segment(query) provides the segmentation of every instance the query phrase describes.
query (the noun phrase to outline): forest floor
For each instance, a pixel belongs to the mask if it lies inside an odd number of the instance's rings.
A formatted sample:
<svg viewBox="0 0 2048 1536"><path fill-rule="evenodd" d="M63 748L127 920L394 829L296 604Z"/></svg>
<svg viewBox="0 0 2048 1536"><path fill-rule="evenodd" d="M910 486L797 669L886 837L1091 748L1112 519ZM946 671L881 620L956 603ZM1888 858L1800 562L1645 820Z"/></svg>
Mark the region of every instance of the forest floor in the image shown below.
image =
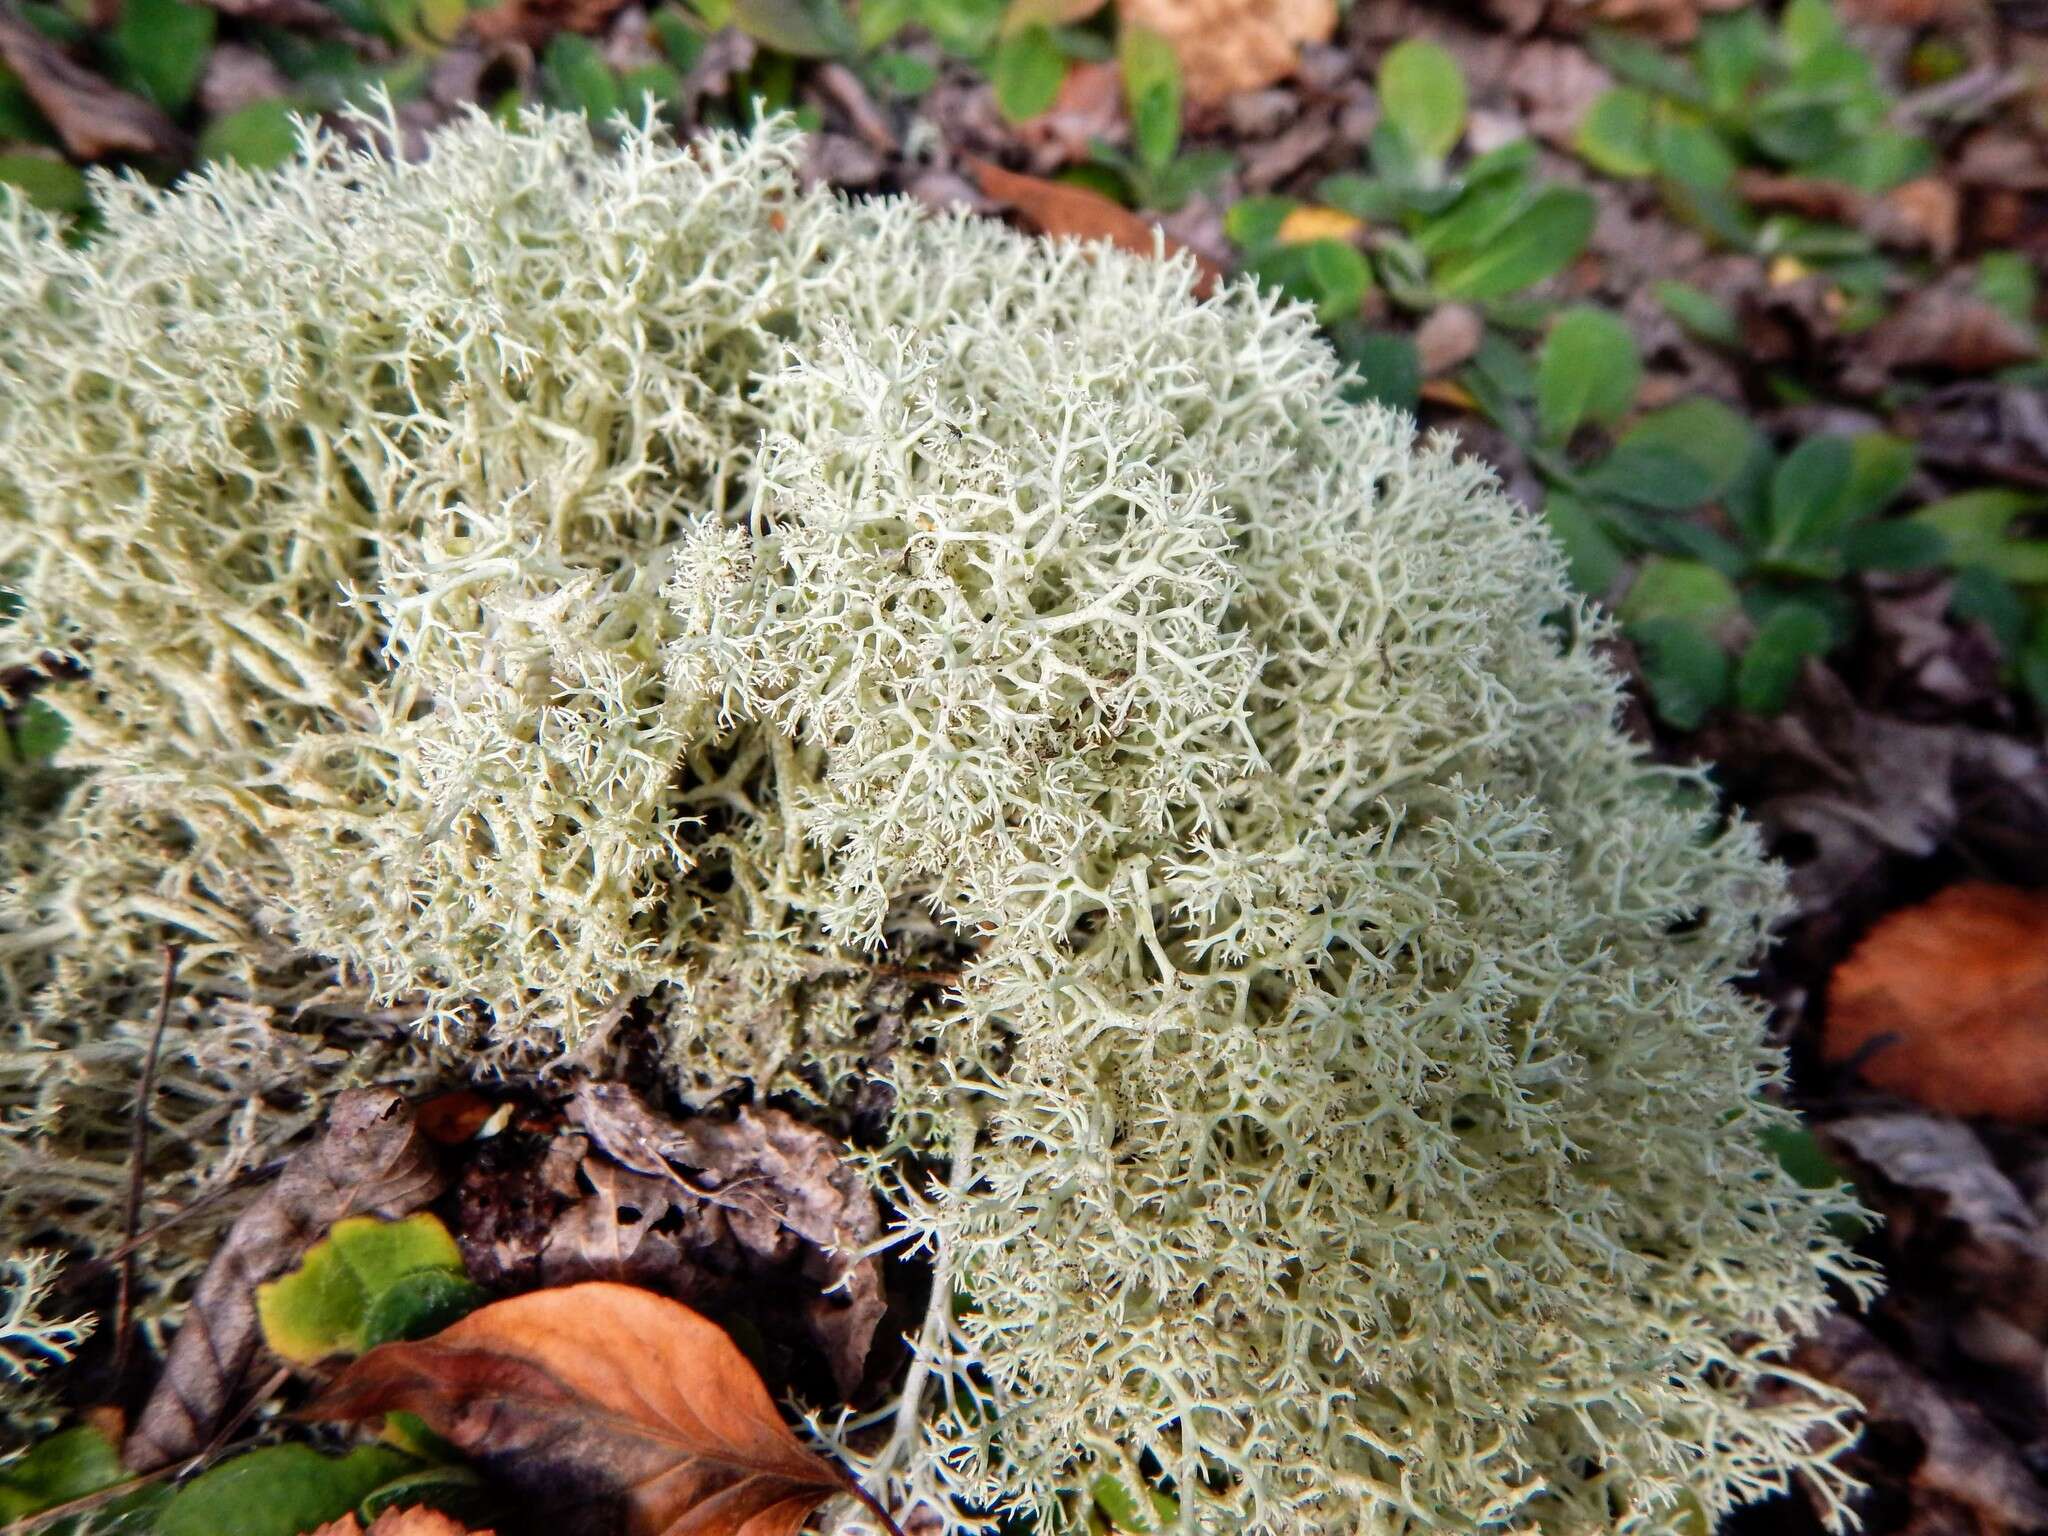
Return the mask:
<svg viewBox="0 0 2048 1536"><path fill-rule="evenodd" d="M1866 1530L1984 1534L2048 1528L2048 909L2048 399L2039 275L2048 258L2048 5L2035 0L1795 0L1785 7L1716 0L1355 0L1341 14L1316 0L869 0L841 11L829 0L513 0L476 10L457 0L0 0L0 179L92 226L89 164L170 180L211 159L268 164L291 149L290 113L333 116L383 86L409 148L458 110L543 100L606 117L646 95L681 130L786 107L809 127L806 175L858 195L898 192L1055 232L1150 244L1153 226L1220 272L1250 271L1312 304L1371 394L1459 436L1565 539L1579 583L1621 618L1615 657L1636 681L1629 723L1666 760L1703 761L1790 867L1797 912L1756 981L1792 1058L1791 1094L1814 1134L1786 1152L1819 1179L1847 1173L1886 1220L1858 1240L1889 1277L1882 1301L1829 1322L1798 1363L1863 1398ZM1812 1527L1797 1497L1747 1511L1735 1524Z"/></svg>

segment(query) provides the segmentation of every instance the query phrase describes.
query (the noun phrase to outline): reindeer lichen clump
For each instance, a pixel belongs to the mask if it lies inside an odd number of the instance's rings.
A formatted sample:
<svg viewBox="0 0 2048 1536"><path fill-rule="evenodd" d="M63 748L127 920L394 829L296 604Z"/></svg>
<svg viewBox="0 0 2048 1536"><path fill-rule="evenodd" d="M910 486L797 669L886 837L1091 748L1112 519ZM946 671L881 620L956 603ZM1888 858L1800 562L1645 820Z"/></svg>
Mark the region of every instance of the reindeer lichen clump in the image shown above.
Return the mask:
<svg viewBox="0 0 2048 1536"><path fill-rule="evenodd" d="M1667 1530L1806 1472L1830 1495L1838 1402L1816 1388L1758 1390L1832 1274L1862 1283L1825 1226L1841 1198L1798 1189L1759 1144L1780 1059L1732 986L1782 902L1749 830L1718 824L1697 775L1648 765L1614 725L1618 688L1551 544L1481 469L1391 411L1356 404L1307 315L1240 286L1197 304L1186 266L1033 243L983 221L799 191L787 134L594 147L581 120L535 117L513 130L472 119L411 165L321 141L273 179L216 168L174 193L103 181L104 229L81 246L20 205L0 217L0 499L6 584L21 596L0 663L46 670L81 782L57 820L13 837L4 948L18 1050L1 1081L17 1161L61 1149L65 1176L24 1174L2 1197L10 1230L97 1230L119 1190L118 1081L83 1108L47 1075L136 1034L157 942L176 934L193 994L232 1008L239 1035L174 1037L165 1068L223 1093L285 1063L317 1083L317 1048L257 1006L289 976L358 983L442 1058L534 1072L634 1007L659 1029L680 1091L841 1095L865 1069L884 981L956 976L889 1057L894 1137L868 1158L941 1275L894 1438L866 1464L960 1529L1023 1510L1055 1523L1100 1468L1168 1483L1198 1528L1250 1532Z"/></svg>

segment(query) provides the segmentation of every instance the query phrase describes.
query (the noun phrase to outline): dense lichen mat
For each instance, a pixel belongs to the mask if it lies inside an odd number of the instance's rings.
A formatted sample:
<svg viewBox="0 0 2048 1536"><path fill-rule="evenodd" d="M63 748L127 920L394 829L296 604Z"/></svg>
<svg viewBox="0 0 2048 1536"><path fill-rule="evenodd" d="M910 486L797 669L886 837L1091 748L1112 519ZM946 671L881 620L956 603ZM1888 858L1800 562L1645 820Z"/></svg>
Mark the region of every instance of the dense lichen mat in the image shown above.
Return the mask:
<svg viewBox="0 0 2048 1536"><path fill-rule="evenodd" d="M1758 1141L1779 1059L1731 982L1750 961L1781 896L1747 829L1720 825L1697 778L1644 764L1613 724L1616 688L1552 545L1476 465L1379 407L1353 407L1307 316L1240 287L1198 305L1185 268L1030 242L983 222L799 192L786 136L594 146L582 121L536 117L514 131L471 120L404 165L326 144L273 180L216 170L177 193L107 186L105 231L81 248L21 208L0 219L0 490L6 583L22 597L0 664L83 671L46 688L84 778L57 818L9 830L6 1229L105 1237L123 1188L124 1108L165 936L217 1027L172 1036L166 1156L195 1184L278 1137L267 1096L296 1087L301 1124L343 1083L446 1066L533 1074L601 1035L629 1004L657 1027L680 1095L850 1095L870 1047L877 978L954 977L892 1055L894 1122L867 1164L940 1277L899 1430L863 1473L965 1526L1022 1508L1052 1523L1091 1463L1144 1467L1206 1528L1251 1532L1667 1529L1808 1469L1826 1490L1838 1401L1774 1378L1773 1353L1851 1266L1824 1226L1839 1197L1797 1189Z"/></svg>

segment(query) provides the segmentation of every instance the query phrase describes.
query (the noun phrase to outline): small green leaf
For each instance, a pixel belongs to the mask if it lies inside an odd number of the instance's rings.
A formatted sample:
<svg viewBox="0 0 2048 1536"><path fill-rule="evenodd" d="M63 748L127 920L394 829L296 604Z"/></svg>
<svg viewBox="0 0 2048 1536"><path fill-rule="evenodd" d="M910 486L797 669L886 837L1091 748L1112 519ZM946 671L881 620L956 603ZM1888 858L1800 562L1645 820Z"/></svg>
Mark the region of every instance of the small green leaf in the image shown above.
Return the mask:
<svg viewBox="0 0 2048 1536"><path fill-rule="evenodd" d="M446 1314L461 1293L458 1288L416 1278L424 1273L467 1284L458 1247L438 1219L425 1212L398 1222L360 1216L337 1223L327 1238L310 1249L298 1269L256 1290L257 1312L266 1342L282 1358L309 1366L337 1354L358 1354L393 1335L389 1330Z"/></svg>
<svg viewBox="0 0 2048 1536"><path fill-rule="evenodd" d="M1033 25L1022 28L1004 38L996 50L989 74L999 109L1007 121L1016 124L1037 116L1052 107L1066 74L1067 62L1046 25Z"/></svg>
<svg viewBox="0 0 2048 1536"><path fill-rule="evenodd" d="M1906 519L1864 522L1851 527L1841 536L1840 548L1845 568L1854 571L1911 571L1931 568L1941 563L1946 552L1946 541L1935 528Z"/></svg>
<svg viewBox="0 0 2048 1536"><path fill-rule="evenodd" d="M283 1444L251 1451L214 1467L178 1489L159 1514L151 1536L295 1536L352 1513L382 1485L417 1470L417 1461L385 1446L362 1446L340 1457L328 1457L302 1444Z"/></svg>
<svg viewBox="0 0 2048 1536"><path fill-rule="evenodd" d="M1425 39L1411 38L1396 45L1383 59L1377 84L1383 113L1409 146L1423 161L1441 164L1463 135L1467 106L1466 82L1455 59L1442 47Z"/></svg>
<svg viewBox="0 0 2048 1536"><path fill-rule="evenodd" d="M1170 163L1178 146L1184 95L1178 56L1163 34L1140 24L1126 22L1118 36L1118 61L1139 164L1156 171Z"/></svg>
<svg viewBox="0 0 2048 1536"><path fill-rule="evenodd" d="M1224 232L1239 248L1249 253L1257 253L1275 245L1281 227L1288 215L1301 205L1294 199L1279 196L1263 195L1241 199L1229 208L1224 217Z"/></svg>
<svg viewBox="0 0 2048 1536"><path fill-rule="evenodd" d="M1734 114L1744 105L1750 92L1770 64L1773 43L1761 11L1748 7L1733 13L1703 16L1695 56L1708 104L1717 113Z"/></svg>
<svg viewBox="0 0 2048 1536"><path fill-rule="evenodd" d="M121 1461L118 1447L96 1427L82 1425L47 1436L33 1444L21 1456L0 1465L0 1524L11 1523L99 1491L123 1480L128 1474Z"/></svg>
<svg viewBox="0 0 2048 1536"><path fill-rule="evenodd" d="M862 52L870 52L890 42L900 32L919 17L920 7L917 0L862 0L856 9L855 22L858 46Z"/></svg>
<svg viewBox="0 0 2048 1536"><path fill-rule="evenodd" d="M1700 82L1689 62L1623 30L1596 27L1587 38L1591 53L1618 79L1651 92L1702 107L1707 100Z"/></svg>
<svg viewBox="0 0 2048 1536"><path fill-rule="evenodd" d="M1694 730L1728 697L1731 669L1727 655L1709 633L1696 622L1678 618L1656 618L1630 625L1626 631L1640 653L1644 678L1659 717L1679 730Z"/></svg>
<svg viewBox="0 0 2048 1536"><path fill-rule="evenodd" d="M1917 455L1913 445L1889 434L1864 433L1851 440L1851 468L1839 511L1844 523L1855 523L1878 515L1903 492L1915 467Z"/></svg>
<svg viewBox="0 0 2048 1536"><path fill-rule="evenodd" d="M1992 251L1983 255L1977 262L1974 286L1976 295L2021 325L2031 326L2039 296L2039 279L2034 263L2025 254L2015 251Z"/></svg>
<svg viewBox="0 0 2048 1536"><path fill-rule="evenodd" d="M938 67L926 58L907 52L892 52L874 55L867 63L867 70L885 93L900 98L914 98L922 95L937 82Z"/></svg>
<svg viewBox="0 0 2048 1536"><path fill-rule="evenodd" d="M1624 555L1586 502L1567 493L1553 492L1546 499L1543 514L1547 526L1564 550L1573 587L1589 596L1602 597L1612 588L1622 568Z"/></svg>
<svg viewBox="0 0 2048 1536"><path fill-rule="evenodd" d="M1257 275L1289 296L1313 305L1324 324L1355 314L1371 286L1371 271L1362 254L1348 242L1332 239L1321 239L1271 249L1257 259Z"/></svg>
<svg viewBox="0 0 2048 1536"><path fill-rule="evenodd" d="M1730 185L1740 165L1720 135L1706 122L1676 114L1663 114L1655 129L1655 156L1658 173L1696 192L1720 192Z"/></svg>
<svg viewBox="0 0 2048 1536"><path fill-rule="evenodd" d="M1178 1501L1164 1491L1146 1486L1144 1505L1119 1476L1105 1472L1089 1484L1089 1492L1096 1505L1119 1532L1131 1533L1135 1536L1154 1536L1171 1528L1178 1523L1180 1513Z"/></svg>
<svg viewBox="0 0 2048 1536"><path fill-rule="evenodd" d="M90 207L89 188L83 173L64 160L33 154L0 154L0 184L18 189L30 204L52 213L74 213Z"/></svg>
<svg viewBox="0 0 2048 1536"><path fill-rule="evenodd" d="M1413 339L1404 333L1382 329L1371 329L1353 321L1332 327L1332 340L1340 356L1358 370L1358 379L1345 396L1354 403L1373 400L1396 409L1412 411L1418 402L1422 378L1420 361Z"/></svg>
<svg viewBox="0 0 2048 1536"><path fill-rule="evenodd" d="M1935 528L1944 539L1947 563L1955 567L1980 567L2007 582L2022 585L2048 582L2048 539L2016 539L2008 536L2015 521L2048 509L2048 497L2012 489L1990 488L1964 493L1939 501L1914 513L1911 520Z"/></svg>
<svg viewBox="0 0 2048 1536"><path fill-rule="evenodd" d="M1778 607L1760 627L1742 657L1735 679L1736 699L1740 708L1753 714L1770 715L1783 710L1806 657L1824 654L1831 644L1831 629L1825 615L1805 605L1789 602Z"/></svg>
<svg viewBox="0 0 2048 1536"><path fill-rule="evenodd" d="M620 83L595 42L578 34L565 31L557 33L549 44L543 59L549 99L558 107L581 111L595 124L607 122L621 110Z"/></svg>
<svg viewBox="0 0 2048 1536"><path fill-rule="evenodd" d="M1395 221L1405 210L1405 201L1397 190L1383 181L1353 173L1344 173L1324 178L1316 187L1316 200L1369 223Z"/></svg>
<svg viewBox="0 0 2048 1536"><path fill-rule="evenodd" d="M1555 320L1543 344L1535 381L1539 425L1546 436L1561 442L1587 421L1610 427L1631 409L1641 381L1641 366L1629 328L1611 312L1587 305L1563 311Z"/></svg>
<svg viewBox="0 0 2048 1536"><path fill-rule="evenodd" d="M859 46L859 35L836 0L732 0L731 23L758 42L778 52L795 57L817 59L842 57L853 54Z"/></svg>
<svg viewBox="0 0 2048 1536"><path fill-rule="evenodd" d="M291 102L275 99L256 102L210 122L199 136L197 147L201 161L230 161L251 170L269 170L294 157L299 141Z"/></svg>
<svg viewBox="0 0 2048 1536"><path fill-rule="evenodd" d="M1719 401L1696 395L1644 416L1622 438L1614 453L1587 476L1588 487L1605 495L1661 510L1680 512L1722 496L1755 450L1758 438L1749 421Z"/></svg>
<svg viewBox="0 0 2048 1536"><path fill-rule="evenodd" d="M192 98L203 75L215 36L217 13L212 7L179 0L123 0L118 19L106 37L119 80L173 114L182 111Z"/></svg>
<svg viewBox="0 0 2048 1536"><path fill-rule="evenodd" d="M1549 278L1571 264L1581 254L1592 231L1597 209L1591 196L1575 189L1551 187L1544 189L1498 238L1483 246L1454 253L1443 261L1434 274L1434 286L1446 297L1477 301L1503 298Z"/></svg>
<svg viewBox="0 0 2048 1536"><path fill-rule="evenodd" d="M399 1276L371 1299L363 1317L361 1349L365 1352L384 1343L422 1338L440 1332L483 1304L488 1295L461 1271L447 1268L423 1268Z"/></svg>
<svg viewBox="0 0 2048 1536"><path fill-rule="evenodd" d="M1771 480L1769 496L1772 553L1781 555L1821 548L1839 532L1839 514L1854 468L1854 451L1847 439L1823 435L1801 442L1779 465Z"/></svg>
<svg viewBox="0 0 2048 1536"><path fill-rule="evenodd" d="M2026 603L2012 585L1983 567L1972 565L1958 570L1953 581L1949 605L1950 614L1957 619L1980 623L1990 630L2002 654L2009 658L2018 656L2026 644L2028 619Z"/></svg>
<svg viewBox="0 0 2048 1536"><path fill-rule="evenodd" d="M13 745L18 756L29 761L47 761L59 751L69 739L69 726L65 718L42 699L31 699L21 711L13 733Z"/></svg>
<svg viewBox="0 0 2048 1536"><path fill-rule="evenodd" d="M675 6L669 5L655 12L649 19L649 30L674 68L685 72L693 69L701 57L708 39L703 27Z"/></svg>
<svg viewBox="0 0 2048 1536"><path fill-rule="evenodd" d="M1656 555L1644 563L1618 609L1620 617L1629 624L1656 619L1687 619L1710 625L1740 607L1739 593L1726 575L1704 563Z"/></svg>
<svg viewBox="0 0 2048 1536"><path fill-rule="evenodd" d="M1666 280L1656 283L1653 290L1660 304L1688 331L1700 339L1726 348L1741 345L1742 333L1737 316L1727 305L1697 287L1675 281Z"/></svg>
<svg viewBox="0 0 2048 1536"><path fill-rule="evenodd" d="M1580 122L1574 141L1579 154L1597 169L1615 177L1636 178L1650 175L1656 167L1653 126L1655 109L1654 99L1637 87L1619 86L1610 89L1595 100Z"/></svg>

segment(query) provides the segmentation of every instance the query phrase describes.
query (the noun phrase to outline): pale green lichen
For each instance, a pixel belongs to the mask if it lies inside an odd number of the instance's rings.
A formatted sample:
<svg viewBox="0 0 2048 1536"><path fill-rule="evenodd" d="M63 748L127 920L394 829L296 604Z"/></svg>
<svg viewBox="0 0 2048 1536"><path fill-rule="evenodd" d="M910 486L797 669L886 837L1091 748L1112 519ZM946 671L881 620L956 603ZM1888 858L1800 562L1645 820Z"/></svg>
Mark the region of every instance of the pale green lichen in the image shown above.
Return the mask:
<svg viewBox="0 0 2048 1536"><path fill-rule="evenodd" d="M1798 1189L1758 1144L1780 1059L1732 987L1782 901L1749 831L1717 824L1697 776L1647 766L1614 726L1616 683L1541 531L1475 466L1389 411L1352 405L1308 318L1241 287L1197 305L1186 267L1028 242L987 223L798 192L785 135L594 149L580 121L536 117L514 132L471 120L407 166L322 143L272 181L217 168L175 194L106 183L106 229L82 249L21 208L0 219L0 487L5 566L24 603L0 662L75 658L91 677L49 687L86 780L60 826L21 846L4 944L23 1035L49 1030L57 1058L134 1032L157 941L175 931L202 996L242 1008L369 994L447 1058L539 1069L635 1005L661 1028L680 1089L845 1094L870 1050L880 988L960 973L889 1059L896 1132L869 1160L942 1277L902 1408L831 1426L874 1481L965 1528L1023 1509L1057 1524L1087 1466L1127 1467L1170 1482L1195 1525L1236 1532L1665 1530L1806 1473L1830 1502L1839 1400L1774 1362L1833 1277L1864 1283L1824 1227L1839 1199ZM6 1195L14 1230L85 1203L26 1182ZM19 1128L16 1156L81 1136L58 1107Z"/></svg>

